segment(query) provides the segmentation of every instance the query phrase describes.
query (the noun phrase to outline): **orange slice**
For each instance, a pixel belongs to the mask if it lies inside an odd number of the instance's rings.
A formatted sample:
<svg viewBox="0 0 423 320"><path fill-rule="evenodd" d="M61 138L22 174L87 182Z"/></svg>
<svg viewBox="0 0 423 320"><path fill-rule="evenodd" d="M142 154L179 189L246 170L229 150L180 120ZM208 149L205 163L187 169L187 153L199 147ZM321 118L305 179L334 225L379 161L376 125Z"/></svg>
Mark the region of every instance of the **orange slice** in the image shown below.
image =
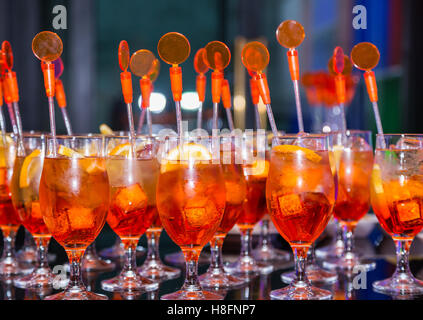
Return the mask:
<svg viewBox="0 0 423 320"><path fill-rule="evenodd" d="M40 165L41 165L39 161L33 161L40 157L41 153L41 150L37 149L36 148L31 154L26 157L25 158L21 168L21 170L19 178L19 187L21 188L25 188L29 187L31 181L40 171L41 170Z"/></svg>
<svg viewBox="0 0 423 320"><path fill-rule="evenodd" d="M101 124L99 128L101 134L106 135L114 135L114 133L112 129L107 125L105 124Z"/></svg>
<svg viewBox="0 0 423 320"><path fill-rule="evenodd" d="M322 158L318 154L313 151L309 149L298 146L290 145L280 145L273 148L273 151L279 153L304 153L306 158L311 161L315 163L319 163L320 162Z"/></svg>
<svg viewBox="0 0 423 320"><path fill-rule="evenodd" d="M162 173L180 168L181 165L188 165L188 161L208 161L212 159L212 155L207 148L200 144L192 143L187 143L173 149L167 154L166 159L162 159L161 171ZM175 161L186 161L185 163L175 163Z"/></svg>

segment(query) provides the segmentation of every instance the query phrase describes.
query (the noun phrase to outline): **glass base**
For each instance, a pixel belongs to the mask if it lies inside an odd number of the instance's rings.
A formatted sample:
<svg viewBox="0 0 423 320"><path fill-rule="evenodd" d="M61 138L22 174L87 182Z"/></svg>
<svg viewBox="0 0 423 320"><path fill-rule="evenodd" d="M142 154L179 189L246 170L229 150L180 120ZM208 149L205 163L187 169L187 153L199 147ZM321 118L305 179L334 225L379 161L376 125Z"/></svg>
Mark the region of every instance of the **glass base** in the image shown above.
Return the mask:
<svg viewBox="0 0 423 320"><path fill-rule="evenodd" d="M18 261L12 258L5 258L0 261L0 276L3 277L11 277L20 275L24 274L28 274L32 272L33 268L29 268L24 270L19 265Z"/></svg>
<svg viewBox="0 0 423 320"><path fill-rule="evenodd" d="M277 249L272 246L268 245L264 246L260 246L260 247L253 250L252 254L254 258L258 261L266 261L264 262L272 261L285 262L289 261L291 256L289 252L282 250Z"/></svg>
<svg viewBox="0 0 423 320"><path fill-rule="evenodd" d="M58 280L59 277L56 278L56 275L52 273L50 269L47 268L35 269L31 274L24 276L19 277L14 279L14 285L19 288L26 289L44 289L53 287L57 289L63 289L67 287L69 281L68 279L62 280Z"/></svg>
<svg viewBox="0 0 423 320"><path fill-rule="evenodd" d="M298 286L290 285L282 289L274 290L270 292L270 298L273 300L329 300L333 297L331 292L326 290L311 286L304 283L304 285Z"/></svg>
<svg viewBox="0 0 423 320"><path fill-rule="evenodd" d="M159 299L163 300L223 300L224 296L208 291L194 291L180 290L178 291L170 294L164 295Z"/></svg>
<svg viewBox="0 0 423 320"><path fill-rule="evenodd" d="M36 248L32 247L28 247L28 248L21 249L21 250L17 252L16 256L19 263L26 265L34 265L37 263L38 259L37 252Z"/></svg>
<svg viewBox="0 0 423 320"><path fill-rule="evenodd" d="M251 257L243 257L243 258L234 263L224 266L224 270L229 273L241 277L245 277L249 278L261 274L269 274L275 269L272 265L261 262L256 261Z"/></svg>
<svg viewBox="0 0 423 320"><path fill-rule="evenodd" d="M71 289L60 293L48 296L43 300L108 300L108 297L104 295L98 294L93 293L88 291L76 289Z"/></svg>
<svg viewBox="0 0 423 320"><path fill-rule="evenodd" d="M181 265L185 266L185 258L181 250L177 252L165 255L164 259L166 263L167 263L175 265ZM201 265L205 264L209 264L211 258L207 255L201 254L198 260L198 264Z"/></svg>
<svg viewBox="0 0 423 320"><path fill-rule="evenodd" d="M373 283L373 289L377 292L384 294L395 296L402 295L423 295L423 282L413 277L412 273L403 273L395 275L390 278L384 280L378 281Z"/></svg>
<svg viewBox="0 0 423 320"><path fill-rule="evenodd" d="M306 274L307 278L311 283L328 284L332 284L336 282L339 276L334 272L325 270L319 266L315 264L307 264L306 269ZM283 282L289 284L296 279L296 271L284 273L280 276Z"/></svg>
<svg viewBox="0 0 423 320"><path fill-rule="evenodd" d="M376 267L376 263L373 259L368 259L360 258L354 255L352 255L348 258L345 256L338 258L328 258L322 262L324 267L330 270L339 270L345 272L351 272L355 270L353 269L358 269L366 271L373 271Z"/></svg>
<svg viewBox="0 0 423 320"><path fill-rule="evenodd" d="M82 259L81 268L83 271L88 272L107 272L112 271L114 270L116 265L112 261L108 260L104 260L98 257L92 255L88 255Z"/></svg>
<svg viewBox="0 0 423 320"><path fill-rule="evenodd" d="M165 265L159 260L151 260L149 261L145 261L143 265L137 269L137 273L143 277L148 278L154 280L158 280L173 279L177 278L182 274L180 269L170 267Z"/></svg>
<svg viewBox="0 0 423 320"><path fill-rule="evenodd" d="M103 290L113 292L140 292L153 291L158 289L159 283L143 277L137 275L129 277L125 277L121 275L119 275L111 279L102 281L101 286Z"/></svg>
<svg viewBox="0 0 423 320"><path fill-rule="evenodd" d="M318 248L315 249L315 254L318 259L324 260L328 258L334 258L341 257L343 253L344 247L344 245L342 241L337 241L339 242L332 243L326 246Z"/></svg>
<svg viewBox="0 0 423 320"><path fill-rule="evenodd" d="M239 278L224 272L218 268L213 270L209 270L204 274L199 277L200 282L202 287L207 288L226 289L230 289L239 288L248 283L245 279Z"/></svg>

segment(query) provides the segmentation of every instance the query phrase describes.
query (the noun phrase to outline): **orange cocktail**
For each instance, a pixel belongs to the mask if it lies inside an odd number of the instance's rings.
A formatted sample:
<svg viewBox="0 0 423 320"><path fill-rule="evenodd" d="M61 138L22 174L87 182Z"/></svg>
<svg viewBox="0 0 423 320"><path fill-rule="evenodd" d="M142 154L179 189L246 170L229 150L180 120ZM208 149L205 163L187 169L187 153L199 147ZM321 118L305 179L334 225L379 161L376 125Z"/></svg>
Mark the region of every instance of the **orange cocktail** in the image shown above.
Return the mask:
<svg viewBox="0 0 423 320"><path fill-rule="evenodd" d="M105 297L86 291L80 277L80 260L88 245L92 243L98 235L106 222L106 218L109 207L109 181L106 169L106 161L103 155L103 137L79 137L67 136L69 137L47 138L47 148L39 191L41 212L48 229L57 242L64 247L68 255L71 267L71 274L69 284L64 292L48 297L48 299L60 300L67 299L104 299Z"/></svg>
<svg viewBox="0 0 423 320"><path fill-rule="evenodd" d="M12 202L11 181L16 153L16 145L11 135L5 135L4 140L0 138L0 227L3 233L4 241L4 246L3 255L0 261L0 275L14 276L20 273L19 267L15 255L14 243L15 237L21 223L17 212L14 208Z"/></svg>
<svg viewBox="0 0 423 320"><path fill-rule="evenodd" d="M292 247L296 261L297 278L287 287L279 290L272 291L271 297L275 299L327 299L331 297L331 292L310 286L305 270L307 253L313 242L318 238L325 228L331 216L335 200L335 192L334 181L329 162L328 149L328 136L307 135L302 137L296 136L285 136L274 141L266 190L267 203L273 223L281 235Z"/></svg>
<svg viewBox="0 0 423 320"><path fill-rule="evenodd" d="M373 269L375 265L374 261L360 259L354 251L354 244L353 233L358 222L368 211L370 207L370 181L373 164L373 151L371 145L371 131L358 131L357 130L333 134L333 164L336 168L338 193L334 209L334 216L339 222L343 230L343 237L344 247L342 256L338 258L334 258L326 259L323 264L326 267L332 269L352 270L355 266L359 266L369 270Z"/></svg>
<svg viewBox="0 0 423 320"><path fill-rule="evenodd" d="M154 290L158 289L158 283L141 277L136 272L135 250L140 238L151 224L155 213L149 205L150 199L155 197L155 188L159 170L159 164L156 157L157 143L154 139L146 137L139 137L131 144L129 136L123 136L119 137L111 136L106 138L107 172L109 177L111 194L109 211L107 222L120 238L124 246L126 254L125 263L121 272L118 276L102 282L102 289L109 291L128 291L132 292Z"/></svg>
<svg viewBox="0 0 423 320"><path fill-rule="evenodd" d="M204 137L185 142L171 136L160 143L161 168L157 188L157 206L163 226L170 237L183 251L187 266L187 273L184 285L181 290L175 293L163 296L162 299L222 299L221 296L207 291L203 291L197 277L198 257L205 244L210 241L218 229L224 213L226 198L222 169L219 161L214 161L211 151L213 138Z"/></svg>
<svg viewBox="0 0 423 320"><path fill-rule="evenodd" d="M421 165L423 146L423 135L411 134L400 134L396 135L377 135L375 158L372 176L371 189L371 201L373 209L381 225L387 233L391 235L396 245L397 267L391 278L379 281L373 283L373 288L379 292L391 295L407 294L414 295L423 294L423 282L415 278L412 274L409 267L409 249L415 237L423 228L423 211L422 207L423 195L423 169Z"/></svg>

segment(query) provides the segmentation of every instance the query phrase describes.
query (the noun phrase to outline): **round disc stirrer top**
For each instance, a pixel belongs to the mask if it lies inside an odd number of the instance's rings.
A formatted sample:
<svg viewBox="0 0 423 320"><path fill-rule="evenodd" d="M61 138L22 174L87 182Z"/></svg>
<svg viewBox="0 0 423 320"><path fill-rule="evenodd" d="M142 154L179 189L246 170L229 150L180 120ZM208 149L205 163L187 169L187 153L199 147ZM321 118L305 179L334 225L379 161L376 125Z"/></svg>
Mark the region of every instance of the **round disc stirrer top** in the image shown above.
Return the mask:
<svg viewBox="0 0 423 320"><path fill-rule="evenodd" d="M206 85L207 79L205 75L209 69L206 59L207 52L204 48L200 48L195 55L194 60L194 68L197 73L196 82L196 89L199 99L199 105L197 113L197 128L200 129L202 128L202 114L203 104L205 100L206 90Z"/></svg>
<svg viewBox="0 0 423 320"><path fill-rule="evenodd" d="M171 32L166 34L159 40L158 47L158 53L162 60L171 65L178 65L182 63L189 57L190 51L190 45L188 39L183 35L179 33L175 32Z"/></svg>
<svg viewBox="0 0 423 320"><path fill-rule="evenodd" d="M354 64L357 68L365 71L369 71L375 68L378 64L380 59L380 55L379 51L377 47L371 43L367 42L364 42L357 45L352 49L351 54L351 59Z"/></svg>
<svg viewBox="0 0 423 320"><path fill-rule="evenodd" d="M32 50L36 57L42 61L47 62L52 62L60 57L62 53L63 49L63 45L62 41L58 35L52 32L48 31L44 31L37 34L34 38L32 44Z"/></svg>
<svg viewBox="0 0 423 320"><path fill-rule="evenodd" d="M206 52L205 61L208 66L212 69L216 71L222 71L229 65L231 58L231 54L229 49L223 42L217 41L213 41L208 43L205 48Z"/></svg>
<svg viewBox="0 0 423 320"><path fill-rule="evenodd" d="M130 61L130 54L129 47L127 41L124 40L120 42L118 50L119 65L122 71L127 71Z"/></svg>
<svg viewBox="0 0 423 320"><path fill-rule="evenodd" d="M202 48L198 50L194 58L194 67L195 71L199 74L204 74L208 72L209 68L205 59L207 54L205 49L203 48Z"/></svg>
<svg viewBox="0 0 423 320"><path fill-rule="evenodd" d="M301 44L305 38L305 34L304 29L302 25L296 21L292 20L286 20L279 25L276 32L277 41L281 44L280 45L286 48L291 49L295 48L301 45Z"/></svg>
<svg viewBox="0 0 423 320"><path fill-rule="evenodd" d="M245 67L250 71L258 73L262 73L269 63L270 58L268 50L262 43L255 41L249 43L245 45L242 51L242 61Z"/></svg>
<svg viewBox="0 0 423 320"><path fill-rule="evenodd" d="M153 64L156 59L154 55L151 51L143 49L138 51L133 54L130 60L130 69L132 73L141 78L147 76L148 76L154 71L153 68Z"/></svg>
<svg viewBox="0 0 423 320"><path fill-rule="evenodd" d="M1 52L3 57L3 64L4 68L9 70L13 68L13 64L14 60L12 48L9 42L7 41L3 41L1 48Z"/></svg>

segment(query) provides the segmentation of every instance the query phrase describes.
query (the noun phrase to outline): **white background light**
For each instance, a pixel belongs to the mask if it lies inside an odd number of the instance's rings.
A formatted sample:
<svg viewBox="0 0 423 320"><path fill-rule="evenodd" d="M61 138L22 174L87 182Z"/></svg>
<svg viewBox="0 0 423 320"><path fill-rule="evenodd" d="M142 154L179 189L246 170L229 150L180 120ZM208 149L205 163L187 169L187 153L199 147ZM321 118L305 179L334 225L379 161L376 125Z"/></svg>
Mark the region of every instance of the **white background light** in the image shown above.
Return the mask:
<svg viewBox="0 0 423 320"><path fill-rule="evenodd" d="M199 98L197 92L190 91L182 94L181 107L182 109L187 110L193 111L198 109L200 104Z"/></svg>
<svg viewBox="0 0 423 320"><path fill-rule="evenodd" d="M150 111L154 113L159 113L163 111L165 109L166 105L166 99L165 95L162 94L157 92L152 92L150 98ZM142 100L142 96L140 96L138 102L140 108L141 108Z"/></svg>

